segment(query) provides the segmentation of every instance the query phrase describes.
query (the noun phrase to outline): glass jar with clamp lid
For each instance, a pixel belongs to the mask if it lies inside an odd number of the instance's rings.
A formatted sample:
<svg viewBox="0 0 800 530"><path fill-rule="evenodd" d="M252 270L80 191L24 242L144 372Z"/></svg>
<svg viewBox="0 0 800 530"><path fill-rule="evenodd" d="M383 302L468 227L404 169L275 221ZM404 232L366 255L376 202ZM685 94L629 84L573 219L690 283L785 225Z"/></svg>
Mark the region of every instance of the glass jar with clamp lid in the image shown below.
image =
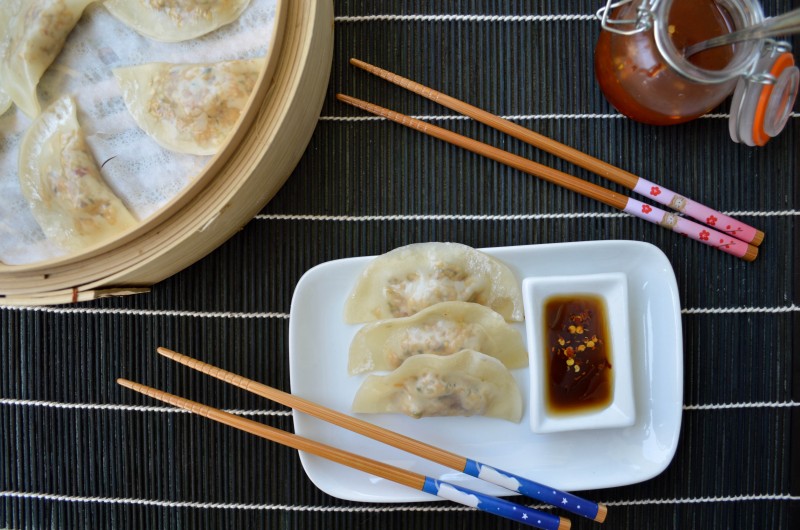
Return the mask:
<svg viewBox="0 0 800 530"><path fill-rule="evenodd" d="M608 100L620 112L637 121L657 125L666 125L686 122L707 113L732 94L729 128L733 140L751 145L762 145L782 130L791 112L798 89L800 75L788 43L768 39L750 40L707 49L686 57L683 51L690 45L760 23L765 19L758 0L624 0L617 2L610 0L598 13L603 28L595 50L595 73L601 89Z"/></svg>

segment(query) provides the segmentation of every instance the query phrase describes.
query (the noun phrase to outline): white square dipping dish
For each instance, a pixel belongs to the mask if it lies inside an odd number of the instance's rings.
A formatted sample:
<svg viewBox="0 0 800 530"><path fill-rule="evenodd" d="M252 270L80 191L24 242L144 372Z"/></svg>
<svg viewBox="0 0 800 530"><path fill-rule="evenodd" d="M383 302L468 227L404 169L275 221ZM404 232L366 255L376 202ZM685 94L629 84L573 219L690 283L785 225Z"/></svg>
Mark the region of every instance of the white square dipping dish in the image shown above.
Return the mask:
<svg viewBox="0 0 800 530"><path fill-rule="evenodd" d="M627 274L619 273L533 277L525 278L522 283L522 290L525 313L530 369L530 427L534 433L548 433L594 429L626 427L633 425L636 418L631 361L627 279ZM560 413L550 411L547 402L548 357L545 333L544 311L546 303L554 296L575 297L596 297L603 303L607 331L609 335L606 339L610 358L612 382L612 395L609 405L600 409Z"/></svg>

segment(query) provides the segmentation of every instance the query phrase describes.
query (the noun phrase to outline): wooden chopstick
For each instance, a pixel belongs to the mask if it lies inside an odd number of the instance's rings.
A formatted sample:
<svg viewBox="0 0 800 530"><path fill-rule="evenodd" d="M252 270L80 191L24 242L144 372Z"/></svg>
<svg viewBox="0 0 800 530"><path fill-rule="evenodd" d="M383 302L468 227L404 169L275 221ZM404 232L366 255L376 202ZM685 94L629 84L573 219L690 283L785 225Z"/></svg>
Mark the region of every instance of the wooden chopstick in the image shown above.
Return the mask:
<svg viewBox="0 0 800 530"><path fill-rule="evenodd" d="M607 515L607 507L565 492L560 491L525 478L452 453L318 404L257 382L185 355L163 347L158 347L158 353L174 361L255 394L349 430L472 476L509 488L510 483L517 482L511 490L539 501L558 506L570 512L602 523Z"/></svg>
<svg viewBox="0 0 800 530"><path fill-rule="evenodd" d="M690 199L679 195L668 189L594 157L462 101L403 77L355 58L351 58L350 63L355 66L458 112L597 174L659 203L681 212L720 231L747 243L757 246L765 239L763 232L724 214Z"/></svg>
<svg viewBox="0 0 800 530"><path fill-rule="evenodd" d="M459 503L531 526L548 530L568 530L572 523L567 519L455 485L345 451L229 413L215 408L124 379L117 379L118 384L140 393L215 421L298 450L304 451L394 482Z"/></svg>
<svg viewBox="0 0 800 530"><path fill-rule="evenodd" d="M758 248L726 234L694 222L685 217L674 214L565 173L439 127L391 110L342 94L336 94L339 100L377 115L427 134L565 188L569 189L635 216L674 231L717 249L748 261L753 261L758 256Z"/></svg>

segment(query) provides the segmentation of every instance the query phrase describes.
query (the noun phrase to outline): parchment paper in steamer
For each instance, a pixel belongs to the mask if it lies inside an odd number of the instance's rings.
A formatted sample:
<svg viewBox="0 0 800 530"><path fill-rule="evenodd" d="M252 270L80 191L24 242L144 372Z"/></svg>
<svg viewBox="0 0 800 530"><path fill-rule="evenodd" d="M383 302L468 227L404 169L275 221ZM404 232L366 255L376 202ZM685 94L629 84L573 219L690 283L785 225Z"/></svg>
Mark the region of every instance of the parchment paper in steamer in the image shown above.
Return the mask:
<svg viewBox="0 0 800 530"><path fill-rule="evenodd" d="M138 127L128 112L112 73L113 68L152 62L201 63L262 56L267 54L275 18L277 0L253 0L238 20L198 39L177 43L163 43L143 37L112 16L99 2L88 7L68 39L63 50L41 79L38 92L43 109L63 95L69 94L76 98L79 121L104 178L140 221L145 220L184 188L203 168L210 158L172 152L159 146ZM32 263L61 255L63 251L46 240L20 190L18 179L18 147L32 120L13 106L0 120L0 262L11 265Z"/></svg>

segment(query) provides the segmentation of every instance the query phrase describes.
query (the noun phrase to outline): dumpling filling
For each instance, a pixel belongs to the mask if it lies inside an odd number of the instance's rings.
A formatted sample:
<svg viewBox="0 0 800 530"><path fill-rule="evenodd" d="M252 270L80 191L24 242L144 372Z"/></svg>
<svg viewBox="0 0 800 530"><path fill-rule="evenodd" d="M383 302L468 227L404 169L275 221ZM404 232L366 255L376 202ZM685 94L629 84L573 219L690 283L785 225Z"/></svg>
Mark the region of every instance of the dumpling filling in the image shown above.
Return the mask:
<svg viewBox="0 0 800 530"><path fill-rule="evenodd" d="M452 355L446 356L424 354L411 357L398 368L385 376L371 375L365 379L354 398L353 411L359 413L401 413L416 418L432 416L470 416L479 415L504 419L514 422L520 421L522 413L522 397L513 375L501 362L496 359L472 350L463 350Z"/></svg>
<svg viewBox="0 0 800 530"><path fill-rule="evenodd" d="M508 321L521 321L524 317L520 285L513 271L498 259L463 244L431 242L413 244L397 248L372 260L361 274L345 305L345 319L348 324L409 316L435 304L447 301L463 301L477 303L491 308Z"/></svg>
<svg viewBox="0 0 800 530"><path fill-rule="evenodd" d="M84 138L77 119L75 103L71 98L65 97L55 102L35 121L24 138L20 151L20 187L29 204L36 220L49 240L66 250L78 250L113 237L136 225L137 221L103 179L95 160Z"/></svg>
<svg viewBox="0 0 800 530"><path fill-rule="evenodd" d="M472 276L465 270L438 261L429 275L423 272L409 274L401 278L394 277L390 279L385 289L387 301L392 317L402 317L412 315L423 309L440 302L449 301L464 301L486 304L485 283L480 277Z"/></svg>
<svg viewBox="0 0 800 530"><path fill-rule="evenodd" d="M223 61L218 63L186 64L154 63L115 69L114 74L121 88L126 105L139 126L160 145L173 151L199 155L212 155L218 151L233 130L254 89L264 62L263 57L258 59Z"/></svg>
<svg viewBox="0 0 800 530"><path fill-rule="evenodd" d="M416 418L428 416L463 416L484 415L489 401L488 388L484 387L478 379L464 375L449 375L427 372L418 377L411 377L402 384L403 391L397 392L394 396L395 406L397 411Z"/></svg>
<svg viewBox="0 0 800 530"><path fill-rule="evenodd" d="M95 0L37 0L27 2L15 12L14 8L20 4L15 2L2 8L10 10L5 13L8 21L8 30L7 45L0 64L0 81L5 92L24 113L33 118L39 114L40 106L37 98L36 89L42 75L60 52L69 34L79 19L86 6Z"/></svg>
<svg viewBox="0 0 800 530"><path fill-rule="evenodd" d="M475 350L497 359L510 369L520 368L528 364L528 356L520 333L504 320L502 316L488 307L471 302L452 301L436 304L408 317L386 319L363 326L351 341L348 358L348 370L351 375L369 371L392 370L414 356L425 354L447 356L465 349Z"/></svg>
<svg viewBox="0 0 800 530"><path fill-rule="evenodd" d="M185 131L197 145L207 147L219 137L224 137L233 128L241 112L241 108L230 103L247 99L256 83L259 74L258 70L244 71L236 75L225 75L223 70L207 65L199 65L186 68L172 67L151 80L152 89L155 94L149 105L149 113L154 119L171 121L179 129Z"/></svg>
<svg viewBox="0 0 800 530"><path fill-rule="evenodd" d="M479 324L475 324L442 320L406 330L387 345L386 352L391 368L395 368L408 358L414 355L429 353L440 355L449 355L464 349L481 350L481 346L485 341L486 334Z"/></svg>
<svg viewBox="0 0 800 530"><path fill-rule="evenodd" d="M251 0L106 0L105 4L109 12L142 35L159 41L170 42L184 41L202 36L236 20L246 8Z"/></svg>

